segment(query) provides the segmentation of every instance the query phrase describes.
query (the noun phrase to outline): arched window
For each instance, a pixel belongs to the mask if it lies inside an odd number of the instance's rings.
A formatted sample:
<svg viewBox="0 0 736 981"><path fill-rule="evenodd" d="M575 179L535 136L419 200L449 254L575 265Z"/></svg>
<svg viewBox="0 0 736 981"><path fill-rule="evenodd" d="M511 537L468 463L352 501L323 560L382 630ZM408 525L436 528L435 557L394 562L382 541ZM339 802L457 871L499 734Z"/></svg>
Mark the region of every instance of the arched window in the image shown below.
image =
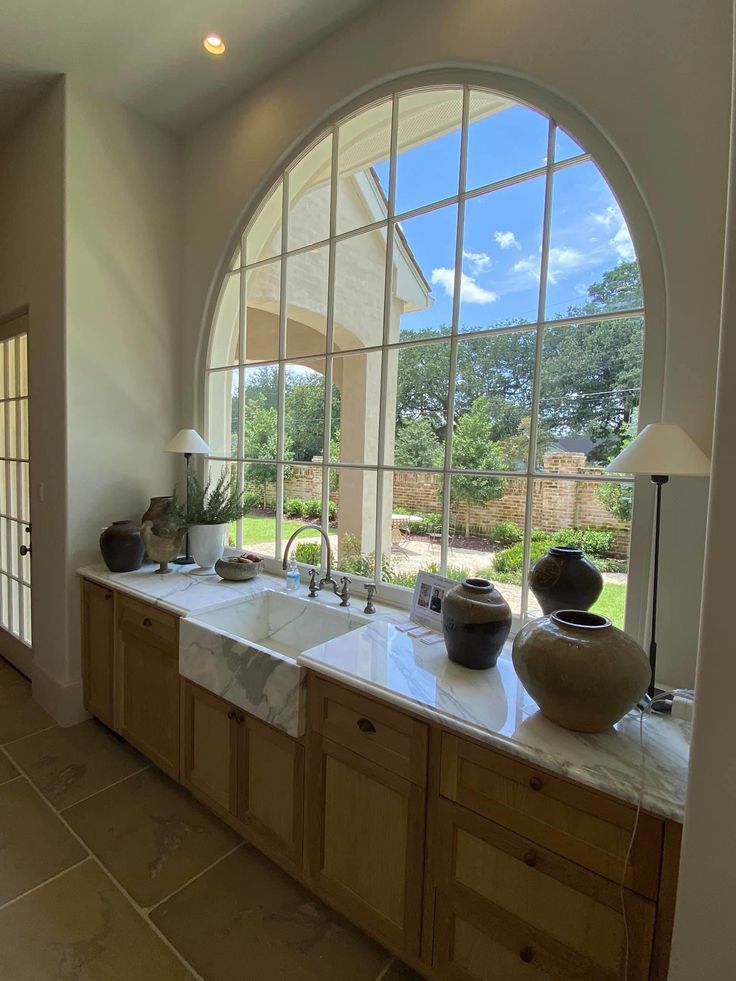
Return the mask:
<svg viewBox="0 0 736 981"><path fill-rule="evenodd" d="M546 114L492 90L451 84L409 90L377 101L324 130L285 170L251 215L221 287L208 349L206 433L214 452L210 469L231 463L247 492L251 514L232 531L232 543L276 557L298 522L315 521L328 530L340 570L410 588L421 568L456 577L487 574L499 584L517 614L534 614L534 597L527 593L525 569L551 544L580 544L605 572L604 611L622 624L633 485L606 480L601 468L636 431L643 343L643 305L638 267L627 225L611 189L590 154ZM317 535L301 537L297 559L319 564Z"/></svg>

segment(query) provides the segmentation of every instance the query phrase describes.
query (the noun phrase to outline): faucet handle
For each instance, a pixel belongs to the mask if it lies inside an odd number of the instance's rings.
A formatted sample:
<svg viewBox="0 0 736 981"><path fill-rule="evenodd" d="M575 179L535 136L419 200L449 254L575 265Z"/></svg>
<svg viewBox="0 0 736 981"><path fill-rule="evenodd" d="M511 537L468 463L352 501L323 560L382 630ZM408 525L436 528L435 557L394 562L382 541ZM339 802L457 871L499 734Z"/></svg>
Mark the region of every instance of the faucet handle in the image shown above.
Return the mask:
<svg viewBox="0 0 736 981"><path fill-rule="evenodd" d="M377 589L376 583L365 583L364 587L367 593L367 598L366 605L364 609L364 614L375 614L375 607L373 603L373 599Z"/></svg>
<svg viewBox="0 0 736 981"><path fill-rule="evenodd" d="M314 598L317 594L319 587L317 583L317 577L318 573L316 568L312 568L309 573L309 592L308 594L310 598Z"/></svg>
<svg viewBox="0 0 736 981"><path fill-rule="evenodd" d="M352 581L348 576L345 575L339 578L343 588L337 593L341 598L341 606L345 607L349 606L350 593L349 586Z"/></svg>

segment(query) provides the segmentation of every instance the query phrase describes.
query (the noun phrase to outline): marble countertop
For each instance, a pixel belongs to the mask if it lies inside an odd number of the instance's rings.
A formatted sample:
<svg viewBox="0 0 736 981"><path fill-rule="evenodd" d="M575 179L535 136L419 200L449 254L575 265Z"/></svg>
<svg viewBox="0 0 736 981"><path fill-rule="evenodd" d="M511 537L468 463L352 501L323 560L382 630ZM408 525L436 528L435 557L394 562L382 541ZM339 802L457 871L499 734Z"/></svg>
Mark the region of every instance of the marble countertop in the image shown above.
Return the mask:
<svg viewBox="0 0 736 981"><path fill-rule="evenodd" d="M545 719L514 673L509 642L494 669L476 672L449 662L443 642L429 645L398 630L396 625L406 617L380 619L361 630L313 648L299 662L317 672L394 703L447 728L485 742L516 757L633 804L641 802L644 809L658 816L683 821L691 725L663 716L645 714L643 720L638 710L633 710L608 733L594 735L580 734L566 730Z"/></svg>
<svg viewBox="0 0 736 981"><path fill-rule="evenodd" d="M375 622L313 648L297 659L299 664L355 688L398 705L437 724L485 742L516 757L633 804L640 802L648 812L677 821L683 821L691 725L667 717L646 714L641 725L639 711L632 711L610 732L598 735L575 734L544 719L516 676L511 660L509 643L495 668L477 673L448 661L443 642L429 645L396 629L409 616L378 602ZM283 578L265 573L245 583L227 583L214 576L199 576L177 571L165 576L156 575L153 563L133 573L110 573L102 563L78 569L79 575L185 617L231 604L266 589L284 589ZM336 597L325 593L314 601L336 606ZM363 607L356 592L353 611ZM643 735L644 756L639 735Z"/></svg>

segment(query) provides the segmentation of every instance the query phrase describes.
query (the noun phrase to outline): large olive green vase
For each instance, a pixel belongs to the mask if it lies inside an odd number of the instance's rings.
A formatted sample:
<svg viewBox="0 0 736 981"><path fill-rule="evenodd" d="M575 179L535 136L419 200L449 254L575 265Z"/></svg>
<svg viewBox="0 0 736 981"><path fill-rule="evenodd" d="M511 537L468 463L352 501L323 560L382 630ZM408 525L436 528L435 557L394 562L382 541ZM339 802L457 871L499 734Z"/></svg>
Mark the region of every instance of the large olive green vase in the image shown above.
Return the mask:
<svg viewBox="0 0 736 981"><path fill-rule="evenodd" d="M641 646L602 615L577 610L559 610L551 615L531 621L516 635L513 645L513 662L517 675L544 715L557 724L573 731L588 733L604 732L625 715L638 701L647 689L650 679L650 663Z"/></svg>
<svg viewBox="0 0 736 981"><path fill-rule="evenodd" d="M508 636L512 620L511 609L502 595L489 580L477 577L464 580L447 592L442 603L442 615L443 631L448 656L451 661L473 669L486 669L494 666Z"/></svg>

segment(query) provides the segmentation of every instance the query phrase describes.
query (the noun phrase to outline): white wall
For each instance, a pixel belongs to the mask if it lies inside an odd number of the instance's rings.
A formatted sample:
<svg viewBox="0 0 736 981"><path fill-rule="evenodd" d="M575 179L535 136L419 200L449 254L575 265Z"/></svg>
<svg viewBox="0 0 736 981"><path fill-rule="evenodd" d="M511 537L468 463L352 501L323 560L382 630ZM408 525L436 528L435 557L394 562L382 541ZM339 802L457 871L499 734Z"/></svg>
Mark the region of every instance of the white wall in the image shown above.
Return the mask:
<svg viewBox="0 0 736 981"><path fill-rule="evenodd" d="M185 235L182 367L186 415L200 411L201 367L195 359L210 309L208 293L223 257L231 254L240 214L273 173L275 165L320 121L358 94L394 77L431 66L485 67L513 76L514 91L536 82L546 90L545 104L595 152L613 179L632 227L644 275L649 321L647 384L642 411L644 421L658 416L662 383L666 419L683 424L705 451L710 446L715 381L726 159L729 64L729 0L697 0L673 5L669 0L560 0L465 0L461 5L438 0L381 0L356 20L320 44L185 140ZM665 496L660 649L661 677L678 685L692 684L694 677L707 489L706 481L672 481ZM650 492L645 481L641 498Z"/></svg>
<svg viewBox="0 0 736 981"><path fill-rule="evenodd" d="M181 425L178 336L179 316L178 282L180 254L179 146L175 139L123 107L95 95L68 78L66 125L66 333L68 440L68 554L69 649L68 680L75 683L79 677L78 586L73 572L80 564L99 560L98 541L101 529L115 519L140 518L151 496L170 492L184 463L162 449Z"/></svg>

